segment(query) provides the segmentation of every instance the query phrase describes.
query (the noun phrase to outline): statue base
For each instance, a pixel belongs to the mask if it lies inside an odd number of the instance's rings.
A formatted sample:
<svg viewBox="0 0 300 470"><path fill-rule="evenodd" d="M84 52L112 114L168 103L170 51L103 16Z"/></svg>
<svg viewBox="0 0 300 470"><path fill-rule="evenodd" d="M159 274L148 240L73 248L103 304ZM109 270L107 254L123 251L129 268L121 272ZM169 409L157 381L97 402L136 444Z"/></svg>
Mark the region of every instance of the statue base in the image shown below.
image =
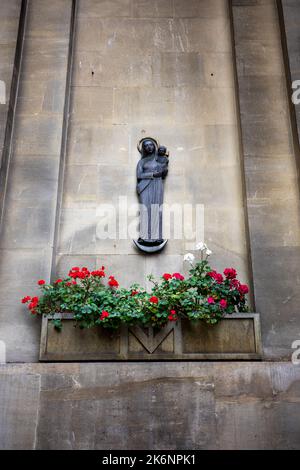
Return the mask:
<svg viewBox="0 0 300 470"><path fill-rule="evenodd" d="M147 253L156 253L162 251L166 245L168 241L169 240L145 240L139 239L137 240L133 240L136 247L141 251Z"/></svg>

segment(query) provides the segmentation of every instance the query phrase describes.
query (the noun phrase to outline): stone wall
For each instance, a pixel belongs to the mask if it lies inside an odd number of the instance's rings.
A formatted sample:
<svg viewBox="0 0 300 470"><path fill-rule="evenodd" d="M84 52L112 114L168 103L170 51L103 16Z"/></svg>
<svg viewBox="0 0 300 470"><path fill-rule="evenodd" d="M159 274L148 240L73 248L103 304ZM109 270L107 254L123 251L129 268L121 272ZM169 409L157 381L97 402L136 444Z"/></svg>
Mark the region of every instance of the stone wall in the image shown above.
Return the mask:
<svg viewBox="0 0 300 470"><path fill-rule="evenodd" d="M214 363L208 364L186 363L171 364L167 363L87 364L57 364L13 365L0 367L0 449L122 449L153 449L157 450L210 449L298 449L300 440L300 368L288 364L244 363Z"/></svg>
<svg viewBox="0 0 300 470"><path fill-rule="evenodd" d="M64 274L72 263L89 265L104 264L126 285L137 279L143 284L146 273L181 270L186 240L171 240L165 252L149 259L134 251L131 240L101 240L98 230L100 221L97 210L101 203L116 203L119 196L127 195L129 203L136 201L135 187L136 143L140 137L153 134L169 147L171 152L171 169L166 184L166 202L203 203L205 210L205 238L215 253L212 263L220 269L229 263L238 267L243 279L252 283L256 310L261 313L265 358L290 358L291 343L300 336L299 303L299 192L295 142L286 83L287 73L283 53L288 53L292 65L292 35L287 36L287 51L283 50L277 6L274 0L245 1L239 0L189 1L177 0L150 2L137 0L111 1L31 0L28 4L19 75L20 82L12 138L12 151L9 165L1 170L4 210L0 241L1 258L0 271L0 312L1 338L7 343L8 361L37 361L39 345L39 324L27 315L18 300L25 294L36 292L35 281L40 278L50 279L52 265L56 275ZM11 76L20 2L2 2L1 47L10 51L9 56L1 53L0 68ZM72 7L77 4L73 74L66 87L70 57L70 30ZM64 103L71 91L70 118L65 123ZM283 16L288 34L297 15ZM6 110L1 107L3 136ZM68 145L64 154L64 136ZM296 3L283 3L285 8Z"/></svg>
<svg viewBox="0 0 300 470"><path fill-rule="evenodd" d="M146 281L146 274L183 271L183 254L195 247L195 240L190 246L186 235L177 240L171 239L163 253L157 256L144 256L135 249L131 238L123 239L118 226L112 239L103 239L101 235L104 223L99 211L104 204L114 204L118 219L124 215L118 211L119 197L127 197L128 206L137 202L136 187L137 143L142 137L153 136L170 149L170 173L166 181L165 203L170 204L204 204L204 237L215 254L213 262L220 270L231 263L237 267L244 282L249 280L242 183L238 137L238 123L235 105L234 73L228 4L226 0L188 2L184 0L147 2L139 0L118 2L79 1L78 7L68 142L57 257L57 276L64 275L71 265L105 266L123 284L128 285L139 280L143 285Z"/></svg>
<svg viewBox="0 0 300 470"><path fill-rule="evenodd" d="M0 238L0 340L7 344L7 361L29 363L0 366L0 449L294 449L300 442L299 418L300 368L286 363L175 363L37 364L40 332L39 323L25 312L19 301L24 294L36 292L35 281L40 278L50 279L52 267L57 275L64 274L73 261L91 266L104 263L126 284L138 278L142 283L146 272L181 270L185 241L172 241L162 255L149 259L134 252L130 240L101 241L98 236L97 206L104 202L116 202L119 195L127 195L130 203L135 200L136 141L147 134L154 134L171 150L171 169L166 188L166 200L205 204L205 238L215 252L214 262L219 269L230 262L239 268L245 281L253 279L255 307L261 314L265 359L290 359L292 342L300 337L299 296L299 195L297 165L298 147L297 125L298 111L289 105L289 80L297 78L299 1L283 0L279 18L276 0L154 0L77 0L0 1L0 78L6 81L9 102L21 4L27 15L22 17L25 29L19 48L17 105L13 115L12 149L2 148L7 127L7 105L0 105L0 156L9 154L9 164L0 168L4 209ZM74 66L70 84L68 80L73 25L75 29ZM71 91L70 119L64 106ZM72 21L72 6L78 5L75 25Z"/></svg>

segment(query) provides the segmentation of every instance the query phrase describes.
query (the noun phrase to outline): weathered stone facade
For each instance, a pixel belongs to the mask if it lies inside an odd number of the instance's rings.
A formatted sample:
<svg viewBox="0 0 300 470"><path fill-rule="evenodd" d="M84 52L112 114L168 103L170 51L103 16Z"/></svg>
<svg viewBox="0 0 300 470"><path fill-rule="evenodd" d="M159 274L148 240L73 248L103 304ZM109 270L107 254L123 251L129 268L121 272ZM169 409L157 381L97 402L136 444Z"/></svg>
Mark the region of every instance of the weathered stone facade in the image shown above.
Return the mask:
<svg viewBox="0 0 300 470"><path fill-rule="evenodd" d="M292 81L300 80L299 61L300 3L296 0L110 0L0 0L0 79L6 83L6 104L0 104L0 204L1 222L0 245L0 340L6 343L8 362L29 364L0 366L0 448L298 448L300 443L299 406L299 366L289 365L292 343L300 337L300 280L298 270L300 263L299 150L300 107L291 104ZM137 253L129 239L101 240L97 231L99 203L117 203L120 196L128 196L128 203L135 202L136 142L145 135L157 136L171 151L171 171L166 184L166 201L204 204L204 236L214 253L213 264L220 270L230 263L239 269L242 279L251 285L253 309L261 314L264 360L287 362L235 364L160 363L146 364L36 364L40 345L40 323L26 314L19 298L35 291L36 279L64 275L73 263L93 267L103 263L125 286L137 280L143 284L146 274L184 270L182 260L187 240L170 240L165 252L150 258ZM134 440L138 430L140 441Z"/></svg>
<svg viewBox="0 0 300 470"><path fill-rule="evenodd" d="M270 363L184 363L178 364L160 363L116 364L45 364L10 365L0 370L1 416L0 438L1 448L52 449L159 449L298 449L300 440L299 419L300 369L288 364Z"/></svg>

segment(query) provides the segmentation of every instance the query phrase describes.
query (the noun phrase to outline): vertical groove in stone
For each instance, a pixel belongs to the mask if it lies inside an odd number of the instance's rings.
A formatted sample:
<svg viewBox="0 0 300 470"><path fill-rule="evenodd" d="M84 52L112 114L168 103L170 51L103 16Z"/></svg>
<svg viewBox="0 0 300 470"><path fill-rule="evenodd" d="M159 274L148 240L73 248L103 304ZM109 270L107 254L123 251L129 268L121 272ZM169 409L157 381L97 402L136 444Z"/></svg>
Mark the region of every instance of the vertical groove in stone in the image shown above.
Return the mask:
<svg viewBox="0 0 300 470"><path fill-rule="evenodd" d="M235 41L233 15L233 9L232 0L229 0L228 5L230 22L231 32L232 53L234 74L234 80L236 100L236 107L238 126L238 130L240 154L240 158L241 176L243 188L244 213L245 217L245 229L246 239L248 258L249 280L250 293L249 294L251 307L251 310L256 311L255 292L254 288L253 273L253 269L251 249L250 234L248 210L247 199L246 183L244 159L244 152L242 135L241 118L241 114L239 98L239 89L237 67L237 62L235 46Z"/></svg>
<svg viewBox="0 0 300 470"><path fill-rule="evenodd" d="M58 181L57 202L56 207L55 224L53 242L53 248L51 270L51 281L55 277L56 271L56 263L57 245L59 233L60 217L63 194L64 176L65 165L67 149L70 104L73 63L76 24L77 10L77 0L72 0L72 8L70 26L68 61L67 75L66 79L65 98L63 120L62 138L61 147Z"/></svg>
<svg viewBox="0 0 300 470"><path fill-rule="evenodd" d="M12 141L13 137L15 113L20 79L20 74L24 44L24 40L26 25L28 6L28 0L22 0L19 23L18 33L15 56L9 103L3 150L1 161L0 180L0 234L2 224L5 199L11 154L12 150Z"/></svg>

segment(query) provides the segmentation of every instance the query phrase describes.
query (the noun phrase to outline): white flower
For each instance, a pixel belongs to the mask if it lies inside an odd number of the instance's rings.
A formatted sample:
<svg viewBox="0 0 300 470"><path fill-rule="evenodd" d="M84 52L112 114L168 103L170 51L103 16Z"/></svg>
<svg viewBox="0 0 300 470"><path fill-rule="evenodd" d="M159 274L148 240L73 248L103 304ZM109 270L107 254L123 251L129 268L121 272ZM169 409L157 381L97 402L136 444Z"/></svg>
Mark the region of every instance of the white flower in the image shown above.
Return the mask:
<svg viewBox="0 0 300 470"><path fill-rule="evenodd" d="M204 251L209 248L207 246L205 243L201 242L196 245L196 250L200 251Z"/></svg>
<svg viewBox="0 0 300 470"><path fill-rule="evenodd" d="M212 255L213 252L209 249L206 250L206 255L208 256Z"/></svg>
<svg viewBox="0 0 300 470"><path fill-rule="evenodd" d="M184 261L186 261L192 264L194 262L195 258L195 256L191 253L189 253L184 256Z"/></svg>

